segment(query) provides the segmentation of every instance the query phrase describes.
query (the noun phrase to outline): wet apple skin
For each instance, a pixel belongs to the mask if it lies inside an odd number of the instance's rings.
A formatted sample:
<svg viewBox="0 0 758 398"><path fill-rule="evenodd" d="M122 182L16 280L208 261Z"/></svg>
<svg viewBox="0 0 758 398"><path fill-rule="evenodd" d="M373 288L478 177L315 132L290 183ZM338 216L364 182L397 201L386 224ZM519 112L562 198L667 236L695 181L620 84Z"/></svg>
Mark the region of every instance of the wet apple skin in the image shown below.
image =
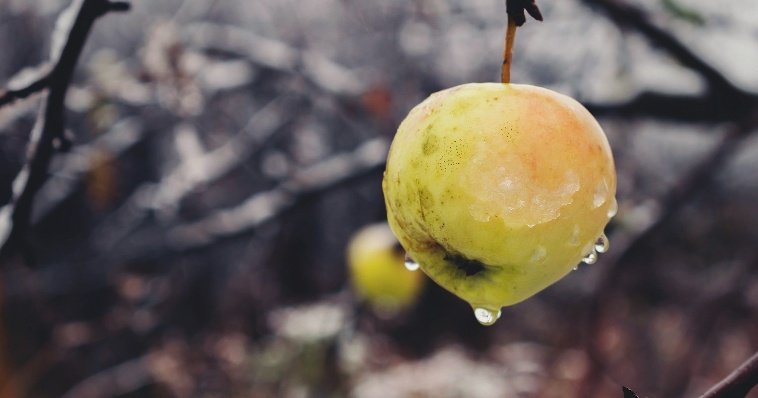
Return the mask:
<svg viewBox="0 0 758 398"><path fill-rule="evenodd" d="M572 270L589 251L609 220L608 211L615 199L616 181L614 164L607 138L594 118L581 104L569 97L543 88L527 85L492 83L469 83L433 94L413 109L399 127L390 149L383 185L390 227L408 253L434 281L476 307L497 308L522 301L555 282Z"/></svg>

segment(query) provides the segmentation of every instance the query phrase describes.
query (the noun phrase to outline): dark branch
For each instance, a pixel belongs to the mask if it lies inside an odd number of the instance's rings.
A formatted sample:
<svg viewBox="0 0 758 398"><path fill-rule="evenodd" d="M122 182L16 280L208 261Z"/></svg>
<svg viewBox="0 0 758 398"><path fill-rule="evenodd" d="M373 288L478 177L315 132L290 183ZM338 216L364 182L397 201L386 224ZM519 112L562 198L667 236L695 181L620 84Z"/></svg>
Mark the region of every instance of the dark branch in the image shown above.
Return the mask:
<svg viewBox="0 0 758 398"><path fill-rule="evenodd" d="M699 397L702 398L723 398L732 397L739 398L746 397L750 390L758 384L758 353L756 353L742 364L725 378Z"/></svg>
<svg viewBox="0 0 758 398"><path fill-rule="evenodd" d="M29 225L34 198L46 179L49 164L56 149L65 148L67 141L64 135L65 117L65 97L73 75L74 70L91 29L96 19L109 11L125 9L124 3L114 3L104 0L80 0L72 3L72 7L79 5L78 12L58 59L53 61L55 65L46 80L49 91L39 114L29 142L29 154L27 162L17 176L13 184L13 198L11 203L0 209L0 258L4 258L17 252L20 245L24 243Z"/></svg>
<svg viewBox="0 0 758 398"><path fill-rule="evenodd" d="M45 73L45 75L37 79L23 88L7 90L0 95L0 107L10 104L18 100L26 98L47 88L49 81L49 75Z"/></svg>
<svg viewBox="0 0 758 398"><path fill-rule="evenodd" d="M724 96L712 93L701 96L695 96L657 93L653 92L643 92L626 102L606 104L588 103L584 104L591 113L596 116L613 116L629 118L646 117L685 122L727 122L741 119L753 109L758 102L758 97L747 94L735 96Z"/></svg>
<svg viewBox="0 0 758 398"><path fill-rule="evenodd" d="M131 7L130 3L119 1L108 2L108 11L113 12L124 12L129 11Z"/></svg>

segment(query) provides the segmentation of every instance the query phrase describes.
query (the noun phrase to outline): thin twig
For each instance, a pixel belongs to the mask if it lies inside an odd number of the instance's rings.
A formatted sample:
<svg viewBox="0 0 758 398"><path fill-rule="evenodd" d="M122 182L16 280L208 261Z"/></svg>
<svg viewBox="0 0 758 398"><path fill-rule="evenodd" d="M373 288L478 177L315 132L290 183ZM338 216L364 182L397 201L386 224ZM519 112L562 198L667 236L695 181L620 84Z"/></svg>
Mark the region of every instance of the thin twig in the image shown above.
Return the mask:
<svg viewBox="0 0 758 398"><path fill-rule="evenodd" d="M47 88L49 83L49 75L45 73L44 75L35 80L24 87L19 89L13 89L7 90L0 95L0 107L10 104L18 100L26 98Z"/></svg>
<svg viewBox="0 0 758 398"><path fill-rule="evenodd" d="M522 26L526 21L526 12L537 20L542 21L543 18L539 9L534 0L506 0L507 23L501 73L501 83L510 83L510 73L512 62L514 45L517 27Z"/></svg>
<svg viewBox="0 0 758 398"><path fill-rule="evenodd" d="M511 82L511 68L513 56L513 48L516 34L517 26L513 18L509 14L507 24L504 50L501 73L501 82L506 84Z"/></svg>
<svg viewBox="0 0 758 398"><path fill-rule="evenodd" d="M111 11L122 11L129 8L127 3L113 3L107 0L76 0L66 12L78 9L77 15L48 79L49 90L45 102L41 108L29 141L29 158L15 179L13 185L13 197L11 203L0 209L0 258L5 258L17 252L24 243L30 223L34 198L46 179L50 162L56 149L66 147L67 141L64 136L65 119L64 115L66 94L71 81L76 64L92 27L97 18Z"/></svg>
<svg viewBox="0 0 758 398"><path fill-rule="evenodd" d="M750 390L758 384L758 352L757 352L732 372L725 378L698 398L739 398L746 397Z"/></svg>

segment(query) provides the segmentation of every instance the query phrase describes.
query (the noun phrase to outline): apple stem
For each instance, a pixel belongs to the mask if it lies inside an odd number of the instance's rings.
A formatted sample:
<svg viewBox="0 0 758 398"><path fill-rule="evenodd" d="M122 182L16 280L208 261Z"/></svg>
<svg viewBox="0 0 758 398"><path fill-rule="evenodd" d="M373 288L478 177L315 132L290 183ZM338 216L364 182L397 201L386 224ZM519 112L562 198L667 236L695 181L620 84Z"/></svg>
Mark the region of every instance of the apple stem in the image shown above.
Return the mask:
<svg viewBox="0 0 758 398"><path fill-rule="evenodd" d="M513 18L509 13L508 17L508 21L505 38L505 46L504 50L501 74L501 82L505 84L510 83L510 75L513 53L513 48L515 40L517 25Z"/></svg>

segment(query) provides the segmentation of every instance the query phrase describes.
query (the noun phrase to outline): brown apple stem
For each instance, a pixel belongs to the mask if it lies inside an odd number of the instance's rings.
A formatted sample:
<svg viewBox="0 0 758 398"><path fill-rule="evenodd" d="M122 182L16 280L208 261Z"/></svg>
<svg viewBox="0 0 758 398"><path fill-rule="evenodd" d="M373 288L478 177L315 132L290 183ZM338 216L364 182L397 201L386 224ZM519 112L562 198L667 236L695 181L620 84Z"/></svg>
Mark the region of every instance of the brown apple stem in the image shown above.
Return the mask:
<svg viewBox="0 0 758 398"><path fill-rule="evenodd" d="M513 48L515 40L517 26L515 21L509 13L505 39L505 46L504 50L501 74L501 82L505 84L510 83L510 75L513 53Z"/></svg>

